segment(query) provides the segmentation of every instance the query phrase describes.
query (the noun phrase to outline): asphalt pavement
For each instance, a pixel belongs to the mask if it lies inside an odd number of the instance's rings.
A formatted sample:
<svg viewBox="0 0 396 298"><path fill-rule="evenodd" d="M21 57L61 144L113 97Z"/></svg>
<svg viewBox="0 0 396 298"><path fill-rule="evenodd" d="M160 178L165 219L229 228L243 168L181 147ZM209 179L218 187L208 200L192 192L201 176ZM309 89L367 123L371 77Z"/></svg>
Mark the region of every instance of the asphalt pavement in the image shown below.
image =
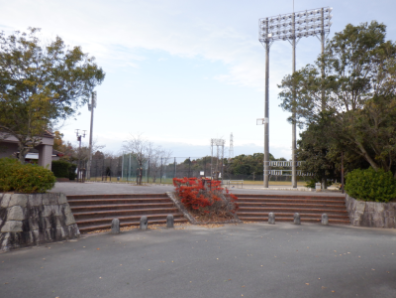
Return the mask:
<svg viewBox="0 0 396 298"><path fill-rule="evenodd" d="M272 225L258 223L254 224L226 225L218 228L209 229L199 226L187 226L183 229L160 229L144 231L132 230L114 236L108 233L83 236L79 239L20 249L6 253L0 253L0 297L52 297L113 297L160 298L255 297L392 297L396 297L396 231L388 229L372 229L347 226L322 226L315 224L303 224L297 227L291 223L279 223Z"/></svg>
<svg viewBox="0 0 396 298"><path fill-rule="evenodd" d="M64 193L67 195L101 194L152 194L163 193L174 190L174 186L170 185L164 185L146 184L139 186L134 184L118 183L96 183L92 182L88 183L66 182L58 182L50 192L59 192ZM293 194L299 195L340 196L345 196L339 192L332 192L328 191L322 192L295 191L291 190L277 190L273 188L266 189L262 188L257 188L257 184L252 190L248 185L243 188L229 188L230 192L237 194L284 194L288 195Z"/></svg>

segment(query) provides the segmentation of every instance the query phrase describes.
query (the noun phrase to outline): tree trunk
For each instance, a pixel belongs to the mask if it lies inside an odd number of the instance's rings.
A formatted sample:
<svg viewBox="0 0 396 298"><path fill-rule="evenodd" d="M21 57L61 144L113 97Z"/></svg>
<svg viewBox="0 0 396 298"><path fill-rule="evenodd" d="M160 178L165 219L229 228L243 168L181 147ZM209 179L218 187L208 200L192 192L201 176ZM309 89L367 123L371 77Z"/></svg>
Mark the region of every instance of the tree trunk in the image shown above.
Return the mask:
<svg viewBox="0 0 396 298"><path fill-rule="evenodd" d="M138 176L138 185L141 185L142 183L142 161L139 161L139 165Z"/></svg>
<svg viewBox="0 0 396 298"><path fill-rule="evenodd" d="M19 154L18 158L21 164L24 164L25 162L25 158L29 150L30 149L26 147L25 144L21 143L18 143L19 153Z"/></svg>
<svg viewBox="0 0 396 298"><path fill-rule="evenodd" d="M369 155L361 143L357 141L355 141L355 142L360 150L363 156L375 170L378 170L379 167L378 166L374 161Z"/></svg>
<svg viewBox="0 0 396 298"><path fill-rule="evenodd" d="M321 181L322 187L322 189L327 189L327 181L326 177L322 177Z"/></svg>

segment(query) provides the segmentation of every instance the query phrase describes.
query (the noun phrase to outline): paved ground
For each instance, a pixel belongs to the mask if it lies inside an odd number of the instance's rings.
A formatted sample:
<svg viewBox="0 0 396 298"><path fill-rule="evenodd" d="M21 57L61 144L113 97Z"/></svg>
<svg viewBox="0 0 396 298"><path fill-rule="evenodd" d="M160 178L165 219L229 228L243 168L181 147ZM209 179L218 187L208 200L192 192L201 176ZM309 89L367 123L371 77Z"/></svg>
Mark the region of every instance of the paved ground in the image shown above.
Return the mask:
<svg viewBox="0 0 396 298"><path fill-rule="evenodd" d="M158 185L140 186L130 184L118 183L87 183L65 182L60 183L56 183L54 188L49 192L59 192L64 193L67 195L73 195L96 194L132 194L149 193L147 194L164 193L172 190L175 188L172 186L160 186Z"/></svg>
<svg viewBox="0 0 396 298"><path fill-rule="evenodd" d="M67 195L100 194L121 194L158 193L163 193L174 190L174 187L170 185L155 185L139 186L130 184L116 183L84 183L67 182L63 183L56 183L55 187L50 192L61 192ZM286 194L309 195L325 195L344 196L340 193L334 192L322 192L318 193L316 192L296 191L263 189L248 189L230 188L231 192L236 194L240 193L263 194L261 193L270 194Z"/></svg>
<svg viewBox="0 0 396 298"><path fill-rule="evenodd" d="M286 223L279 223L274 226L263 224L228 225L220 228L210 229L195 226L184 230L169 230L163 229L144 231L133 230L114 236L110 234L88 235L76 241L67 241L44 246L21 249L7 253L0 253L0 297L52 297L115 297L153 298L198 297L277 297L396 297L396 230L356 228L344 226L324 226L305 224L299 227Z"/></svg>

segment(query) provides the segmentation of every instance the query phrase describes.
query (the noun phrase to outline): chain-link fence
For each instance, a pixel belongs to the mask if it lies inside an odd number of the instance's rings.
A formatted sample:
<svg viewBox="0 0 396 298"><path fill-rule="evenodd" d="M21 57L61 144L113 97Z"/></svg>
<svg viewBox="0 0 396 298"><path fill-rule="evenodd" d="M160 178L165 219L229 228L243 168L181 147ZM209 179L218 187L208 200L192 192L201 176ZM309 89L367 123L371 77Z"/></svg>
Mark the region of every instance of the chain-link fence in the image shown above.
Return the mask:
<svg viewBox="0 0 396 298"><path fill-rule="evenodd" d="M125 154L116 158L93 158L90 166L87 172L87 181L109 181L132 182L138 182L138 178L144 183L172 183L173 177L198 177L202 176L213 177L220 179L224 173L222 172L223 164L215 158L207 157L202 158L186 157L162 157L147 158L140 160L133 154Z"/></svg>
<svg viewBox="0 0 396 298"><path fill-rule="evenodd" d="M139 179L144 183L172 184L173 178L192 177L210 177L221 180L240 180L256 182L263 181L263 174L242 175L230 173L230 165L227 160L217 160L217 158L208 156L204 157L160 157L146 158L139 160L135 154L123 154L122 156L114 158L97 158L93 157L91 165L87 171L87 177L86 181L93 181L100 182L104 181L111 182L117 182L138 183ZM284 175L280 176L270 175L270 181L291 182L291 176ZM308 181L310 177L298 177L298 181Z"/></svg>

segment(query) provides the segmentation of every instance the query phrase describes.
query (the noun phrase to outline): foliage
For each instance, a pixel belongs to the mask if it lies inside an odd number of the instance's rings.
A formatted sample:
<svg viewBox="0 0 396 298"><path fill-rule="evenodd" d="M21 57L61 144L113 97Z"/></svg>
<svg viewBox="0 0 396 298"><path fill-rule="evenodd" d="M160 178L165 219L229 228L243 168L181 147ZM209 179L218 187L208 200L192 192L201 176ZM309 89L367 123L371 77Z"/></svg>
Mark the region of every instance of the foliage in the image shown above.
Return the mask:
<svg viewBox="0 0 396 298"><path fill-rule="evenodd" d="M315 185L318 181L314 179L310 179L310 180L306 182L306 187L309 188L315 189L316 185Z"/></svg>
<svg viewBox="0 0 396 298"><path fill-rule="evenodd" d="M236 156L232 159L229 165L229 170L230 174L239 175L237 174L244 175L262 175L263 171L263 167L264 155L263 153L255 153L252 155L244 155L244 154ZM269 157L269 161L287 161L283 158L276 159L270 152Z"/></svg>
<svg viewBox="0 0 396 298"><path fill-rule="evenodd" d="M359 169L355 169L347 175L345 187L346 192L351 196L356 199L365 201L388 202L396 198L396 181L393 177L390 171L386 172L382 169L376 170L370 167L371 168L363 170Z"/></svg>
<svg viewBox="0 0 396 298"><path fill-rule="evenodd" d="M227 189L224 194L224 189L220 187L222 181L206 179L188 178L173 178L173 183L182 202L188 210L192 211L201 216L207 215L210 217L214 215L221 217L225 217L231 213L235 213L238 208L238 204L235 202L238 198L234 195L229 193Z"/></svg>
<svg viewBox="0 0 396 298"><path fill-rule="evenodd" d="M52 168L51 166L52 171L57 178L69 178L71 165L69 162L61 160L57 160L59 161L53 161L52 164Z"/></svg>
<svg viewBox="0 0 396 298"><path fill-rule="evenodd" d="M40 142L43 134L51 125L54 121L66 118L75 114L78 107L87 103L96 85L101 84L105 76L101 68L96 65L94 58L82 52L81 47L68 48L60 37L56 37L54 41L43 47L37 35L38 29L30 28L28 33L15 32L8 37L4 32L0 32L0 131L5 134L13 136L18 139L19 159L23 163L26 155L30 148L37 146Z"/></svg>
<svg viewBox="0 0 396 298"><path fill-rule="evenodd" d="M0 161L0 190L5 192L12 191L24 193L40 193L53 188L56 180L55 177L51 171L37 165L27 164L21 164L17 159L3 158Z"/></svg>
<svg viewBox="0 0 396 298"><path fill-rule="evenodd" d="M70 164L69 173L69 177L68 175L69 180L75 180L77 176L76 171L77 166L74 164Z"/></svg>
<svg viewBox="0 0 396 298"><path fill-rule="evenodd" d="M340 174L340 159L343 154L345 164L351 169L358 167L390 170L396 175L396 128L394 124L396 120L396 45L390 41L385 41L386 26L374 21L356 26L348 24L343 31L336 33L328 43L325 53L318 58L315 65L308 65L294 74L286 76L279 86L281 90L279 97L282 101L280 105L283 109L291 112L296 111L296 118L288 120L308 129L302 133L299 143L298 159L305 161L304 169L315 173L315 178L321 180Z"/></svg>
<svg viewBox="0 0 396 298"><path fill-rule="evenodd" d="M64 136L64 134L59 131L55 131L54 134L54 140L53 149L58 151L63 152L62 150L64 149L63 139L62 139Z"/></svg>

